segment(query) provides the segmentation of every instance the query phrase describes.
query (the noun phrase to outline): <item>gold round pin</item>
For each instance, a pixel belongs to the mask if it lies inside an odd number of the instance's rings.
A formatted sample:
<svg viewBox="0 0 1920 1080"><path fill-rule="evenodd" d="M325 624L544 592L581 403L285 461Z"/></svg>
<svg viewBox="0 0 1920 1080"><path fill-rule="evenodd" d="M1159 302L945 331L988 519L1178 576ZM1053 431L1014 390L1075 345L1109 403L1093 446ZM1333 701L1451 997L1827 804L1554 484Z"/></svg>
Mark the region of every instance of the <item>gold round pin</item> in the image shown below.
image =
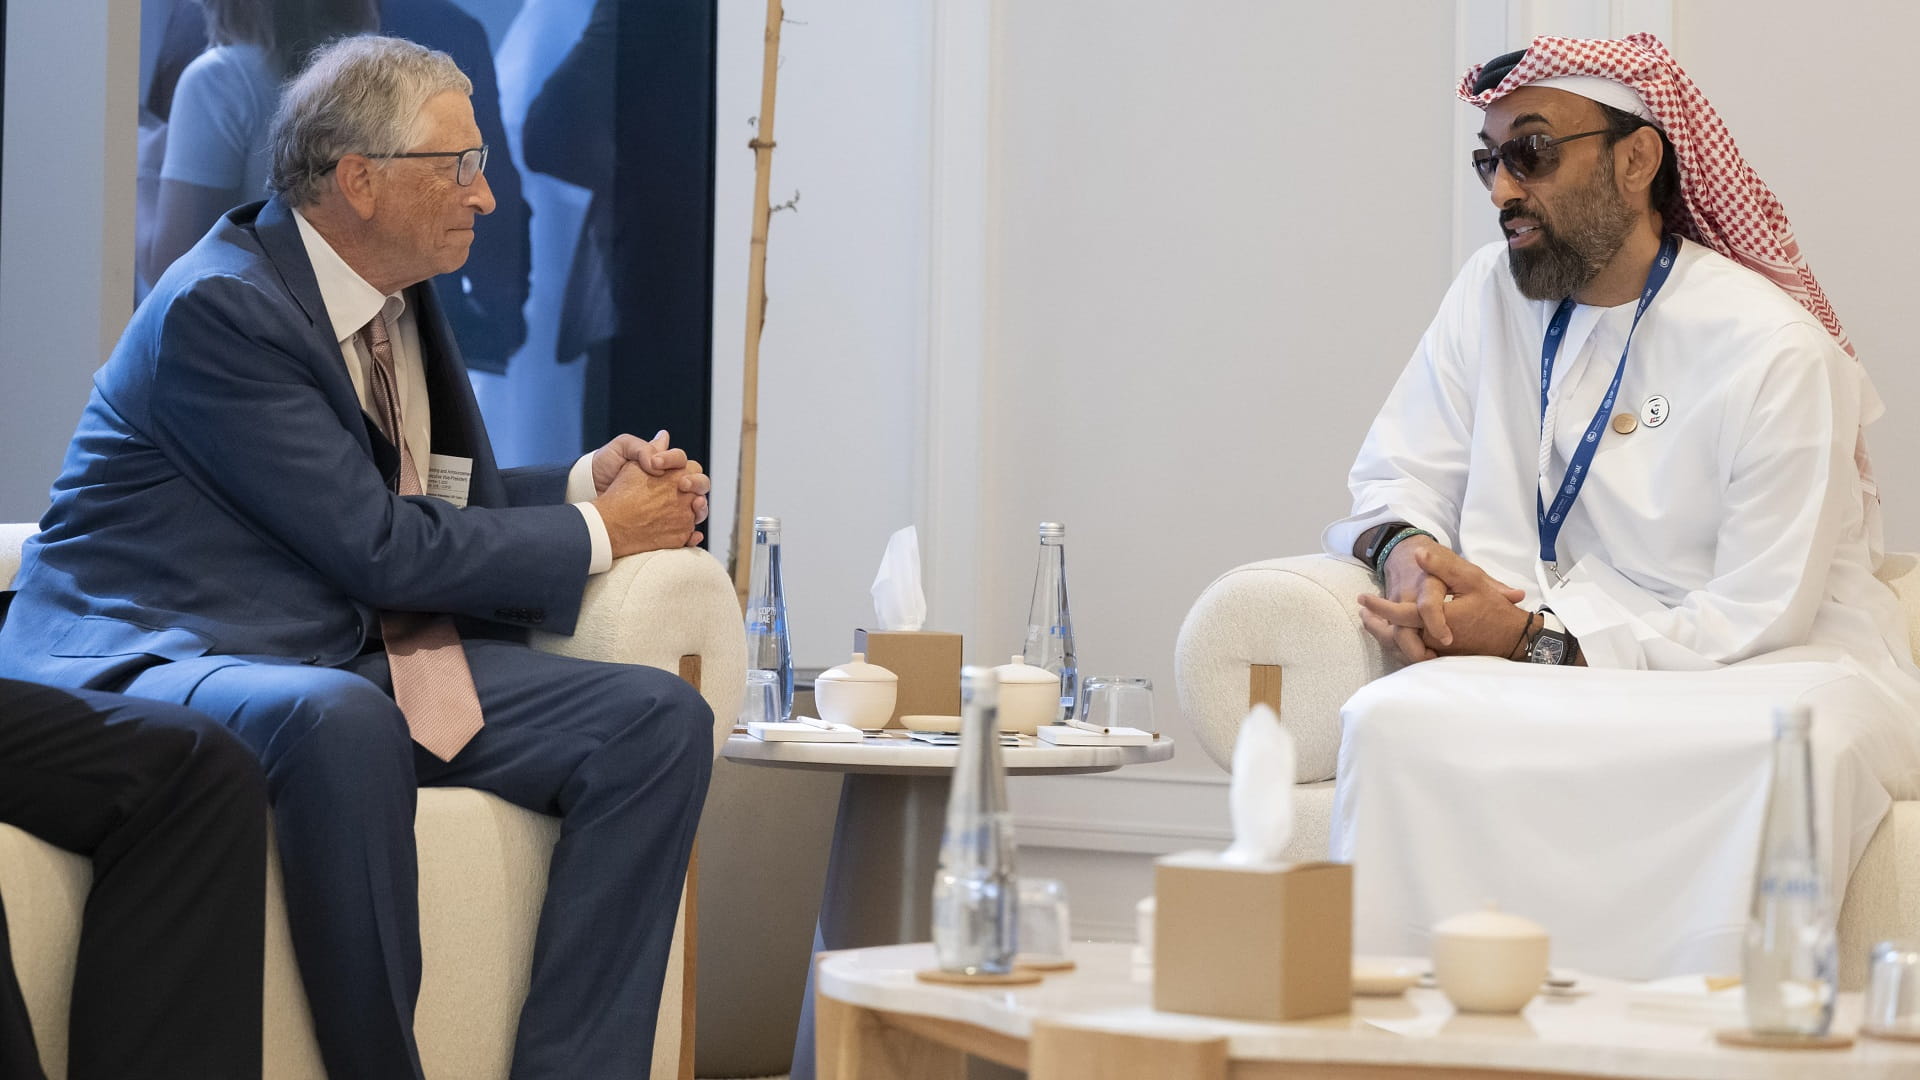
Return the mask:
<svg viewBox="0 0 1920 1080"><path fill-rule="evenodd" d="M1628 435L1638 427L1638 420L1633 414L1623 412L1614 416L1611 422L1612 430L1621 435Z"/></svg>

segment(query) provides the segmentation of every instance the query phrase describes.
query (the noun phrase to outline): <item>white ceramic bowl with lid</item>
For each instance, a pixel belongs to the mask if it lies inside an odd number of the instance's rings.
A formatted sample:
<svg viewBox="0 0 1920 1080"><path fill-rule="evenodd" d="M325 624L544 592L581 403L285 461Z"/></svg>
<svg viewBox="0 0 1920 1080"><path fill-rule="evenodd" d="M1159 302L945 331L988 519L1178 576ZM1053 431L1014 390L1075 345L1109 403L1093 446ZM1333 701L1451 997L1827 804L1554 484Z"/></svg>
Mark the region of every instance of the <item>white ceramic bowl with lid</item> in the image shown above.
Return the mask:
<svg viewBox="0 0 1920 1080"><path fill-rule="evenodd" d="M1454 916L1433 927L1433 966L1437 985L1459 1011L1512 1014L1521 1010L1536 995L1548 973L1549 936L1542 927L1522 917L1501 911L1490 902L1485 909Z"/></svg>
<svg viewBox="0 0 1920 1080"><path fill-rule="evenodd" d="M854 652L849 662L829 669L815 678L814 698L821 719L864 729L885 728L891 719L898 697L898 676L886 668L866 662L864 653Z"/></svg>
<svg viewBox="0 0 1920 1080"><path fill-rule="evenodd" d="M1021 656L1015 655L1009 662L994 669L998 680L998 721L1000 730L1035 735L1040 725L1054 723L1059 713L1061 694L1061 678L1041 667L1026 664Z"/></svg>

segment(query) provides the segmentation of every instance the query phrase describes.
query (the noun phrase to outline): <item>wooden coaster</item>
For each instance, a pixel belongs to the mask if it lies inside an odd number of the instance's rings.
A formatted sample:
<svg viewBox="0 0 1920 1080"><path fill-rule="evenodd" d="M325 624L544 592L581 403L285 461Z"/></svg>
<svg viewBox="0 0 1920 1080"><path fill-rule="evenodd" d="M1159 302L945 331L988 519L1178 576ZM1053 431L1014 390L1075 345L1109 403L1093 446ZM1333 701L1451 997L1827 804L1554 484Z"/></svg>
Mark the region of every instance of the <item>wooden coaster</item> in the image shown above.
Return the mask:
<svg viewBox="0 0 1920 1080"><path fill-rule="evenodd" d="M1873 1039L1882 1040L1913 1042L1920 1043L1920 1030L1912 1029L1903 1030L1883 1029L1875 1029L1862 1027L1860 1034Z"/></svg>
<svg viewBox="0 0 1920 1080"><path fill-rule="evenodd" d="M967 974L934 969L924 969L916 972L916 976L920 981L939 984L969 986L1022 985L1036 984L1042 981L1042 975L1037 971L1017 969L1003 974L982 973L978 974Z"/></svg>
<svg viewBox="0 0 1920 1080"><path fill-rule="evenodd" d="M1743 1029L1720 1029L1715 1032L1715 1039L1723 1045L1766 1049L1811 1050L1843 1049L1853 1045L1854 1040L1851 1036L1835 1034L1820 1036L1757 1033Z"/></svg>
<svg viewBox="0 0 1920 1080"><path fill-rule="evenodd" d="M1070 959L1042 960L1021 956L1016 956L1015 965L1017 969L1048 973L1057 973L1075 970L1076 962Z"/></svg>

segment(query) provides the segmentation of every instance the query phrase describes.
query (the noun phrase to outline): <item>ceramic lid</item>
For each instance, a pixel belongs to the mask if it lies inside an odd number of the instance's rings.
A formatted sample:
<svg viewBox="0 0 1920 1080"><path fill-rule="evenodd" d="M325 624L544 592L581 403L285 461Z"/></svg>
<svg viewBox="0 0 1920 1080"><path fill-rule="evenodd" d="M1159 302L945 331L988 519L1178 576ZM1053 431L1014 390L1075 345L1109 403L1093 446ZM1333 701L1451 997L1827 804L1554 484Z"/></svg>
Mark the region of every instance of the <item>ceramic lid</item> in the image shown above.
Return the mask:
<svg viewBox="0 0 1920 1080"><path fill-rule="evenodd" d="M1489 901L1484 909L1454 916L1436 925L1433 930L1434 935L1491 940L1512 940L1546 938L1547 932L1537 924L1520 916L1500 911L1495 903Z"/></svg>
<svg viewBox="0 0 1920 1080"><path fill-rule="evenodd" d="M854 651L849 662L829 669L816 677L816 681L853 682L898 682L898 676L893 672L883 667L866 662L864 653Z"/></svg>
<svg viewBox="0 0 1920 1080"><path fill-rule="evenodd" d="M994 669L1000 684L1018 684L1059 683L1059 676L1040 667L1026 664L1022 656L1014 655L1008 664L999 666Z"/></svg>

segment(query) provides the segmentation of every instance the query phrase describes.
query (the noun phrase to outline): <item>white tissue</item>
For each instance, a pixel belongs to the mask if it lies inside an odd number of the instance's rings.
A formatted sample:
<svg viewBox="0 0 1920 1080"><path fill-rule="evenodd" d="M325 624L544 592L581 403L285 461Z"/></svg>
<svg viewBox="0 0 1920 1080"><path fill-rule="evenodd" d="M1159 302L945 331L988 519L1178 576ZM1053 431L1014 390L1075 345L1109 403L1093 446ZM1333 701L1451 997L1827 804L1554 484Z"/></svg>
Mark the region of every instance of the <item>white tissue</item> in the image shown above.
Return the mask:
<svg viewBox="0 0 1920 1080"><path fill-rule="evenodd" d="M1238 865L1279 864L1293 829L1293 791L1295 776L1295 746L1291 735L1281 726L1277 714L1265 704L1256 705L1240 726L1233 754L1229 797L1234 840L1220 860Z"/></svg>
<svg viewBox="0 0 1920 1080"><path fill-rule="evenodd" d="M911 631L922 629L926 615L926 603L921 580L921 566L916 527L908 526L891 534L871 590L879 629Z"/></svg>

